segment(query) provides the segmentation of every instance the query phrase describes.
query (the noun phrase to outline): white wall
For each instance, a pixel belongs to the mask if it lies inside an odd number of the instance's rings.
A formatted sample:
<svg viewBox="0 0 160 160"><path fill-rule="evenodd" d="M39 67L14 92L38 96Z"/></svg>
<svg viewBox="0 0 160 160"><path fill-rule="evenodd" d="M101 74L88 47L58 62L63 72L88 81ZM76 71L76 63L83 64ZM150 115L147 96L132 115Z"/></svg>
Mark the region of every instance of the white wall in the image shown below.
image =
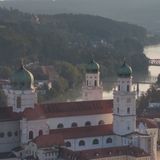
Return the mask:
<svg viewBox="0 0 160 160"><path fill-rule="evenodd" d="M19 125L19 121L3 121L5 122L0 122L0 133L4 132L2 133L4 133L4 137L0 137L0 152L8 152L12 150L14 148L18 146L19 146L20 142L20 138L19 134L20 136ZM8 134L8 132L11 132L12 134L13 135L9 137ZM15 136L15 132L19 133L17 134L19 135Z"/></svg>
<svg viewBox="0 0 160 160"><path fill-rule="evenodd" d="M99 100L103 99L103 87L100 83L100 72L94 74L90 73L87 73L85 77L85 83L82 87L82 96L83 100ZM95 80L96 82L96 87L95 84Z"/></svg>
<svg viewBox="0 0 160 160"><path fill-rule="evenodd" d="M119 78L117 84L117 88L113 93L114 98L113 99L113 116L114 114L113 123L113 129L114 133L120 135L124 135L135 131L136 129L136 94L134 90L133 91L132 81L132 77L128 77L130 78Z"/></svg>
<svg viewBox="0 0 160 160"><path fill-rule="evenodd" d="M7 104L8 106L12 106L13 107L13 111L16 112L20 112L24 111L25 108L32 108L35 106L33 105L37 103L37 92L36 94L35 90L27 90L23 91L19 90L4 90L4 91L7 96ZM19 108L17 108L17 97L21 97L21 107Z"/></svg>
<svg viewBox="0 0 160 160"><path fill-rule="evenodd" d="M91 137L80 138L72 139L65 139L65 142L69 142L71 143L71 147L67 147L67 148L72 150L75 151L87 150L92 149L104 148L111 147L119 146L119 144L117 144L115 140L117 139L115 135L105 135L107 136ZM79 146L79 142L82 140L86 141L85 142L85 145L83 146ZM99 144L93 144L93 140L95 139L98 139L99 140ZM106 143L106 141L109 137L110 138L112 139L112 143Z"/></svg>
<svg viewBox="0 0 160 160"><path fill-rule="evenodd" d="M85 122L90 121L92 126L96 126L100 120L102 120L106 123L104 124L112 124L113 118L112 113L108 113L110 114L100 114L94 115L78 116L62 117L53 118L49 118L47 121L47 123L50 129L57 129L57 125L60 123L62 123L64 126L64 128L71 128L71 124L74 122L76 122L78 125L78 127L83 127L85 126Z"/></svg>
<svg viewBox="0 0 160 160"><path fill-rule="evenodd" d="M32 131L33 131L34 135L33 139L34 137L35 139L38 135L39 137L39 131L41 130L43 131L43 135L49 134L49 127L47 123L46 122L47 120L46 119L38 120L33 120L27 121L26 119L22 119L20 122L20 128L22 132L21 141L23 144L28 142L29 140L30 142L29 137L29 132Z"/></svg>
<svg viewBox="0 0 160 160"><path fill-rule="evenodd" d="M47 119L35 120L29 120L25 119L25 118L20 121L20 129L22 132L21 141L23 144L28 142L29 140L29 132L32 131L33 131L34 135L34 138L38 136L39 136L39 131L42 130L44 135L49 134L49 130L53 129L57 129L58 124L62 123L64 126L64 128L71 128L71 124L74 122L76 122L78 125L78 127L84 127L86 122L89 121L90 121L92 126L94 126L98 125L99 121L103 120L105 123L106 124L112 124L113 119L112 113L108 114L101 114L86 116L81 116L63 117L51 118Z"/></svg>

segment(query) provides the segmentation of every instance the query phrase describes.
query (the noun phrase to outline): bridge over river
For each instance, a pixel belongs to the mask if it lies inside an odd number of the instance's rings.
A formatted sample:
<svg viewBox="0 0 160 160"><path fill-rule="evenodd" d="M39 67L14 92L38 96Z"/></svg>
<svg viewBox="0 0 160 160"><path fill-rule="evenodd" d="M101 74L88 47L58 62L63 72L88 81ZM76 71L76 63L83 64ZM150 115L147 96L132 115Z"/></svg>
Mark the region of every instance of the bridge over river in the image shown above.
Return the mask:
<svg viewBox="0 0 160 160"><path fill-rule="evenodd" d="M149 59L149 65L152 66L160 66L160 59Z"/></svg>
<svg viewBox="0 0 160 160"><path fill-rule="evenodd" d="M143 84L152 84L150 85L155 84L156 80L157 82L157 77L151 76L150 76L148 77L144 80L139 80L133 79L133 84L138 84L136 83ZM115 84L118 82L115 80L106 80L105 83L111 83Z"/></svg>

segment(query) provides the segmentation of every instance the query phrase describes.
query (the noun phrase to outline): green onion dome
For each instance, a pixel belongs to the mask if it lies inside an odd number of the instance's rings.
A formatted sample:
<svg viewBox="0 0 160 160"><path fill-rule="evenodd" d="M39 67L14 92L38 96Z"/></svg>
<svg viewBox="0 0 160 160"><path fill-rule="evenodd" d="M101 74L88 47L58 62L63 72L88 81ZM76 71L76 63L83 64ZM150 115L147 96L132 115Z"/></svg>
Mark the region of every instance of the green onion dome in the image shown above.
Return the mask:
<svg viewBox="0 0 160 160"><path fill-rule="evenodd" d="M21 64L20 68L12 75L11 80L11 85L13 89L20 90L29 90L34 88L34 78L31 72L30 72L25 68L23 64Z"/></svg>
<svg viewBox="0 0 160 160"><path fill-rule="evenodd" d="M122 66L121 66L118 72L118 76L124 78L130 77L132 74L132 68L127 64L126 64L125 60Z"/></svg>
<svg viewBox="0 0 160 160"><path fill-rule="evenodd" d="M86 72L89 73L98 73L100 68L99 64L97 63L95 62L97 61L91 60L87 66L86 68Z"/></svg>

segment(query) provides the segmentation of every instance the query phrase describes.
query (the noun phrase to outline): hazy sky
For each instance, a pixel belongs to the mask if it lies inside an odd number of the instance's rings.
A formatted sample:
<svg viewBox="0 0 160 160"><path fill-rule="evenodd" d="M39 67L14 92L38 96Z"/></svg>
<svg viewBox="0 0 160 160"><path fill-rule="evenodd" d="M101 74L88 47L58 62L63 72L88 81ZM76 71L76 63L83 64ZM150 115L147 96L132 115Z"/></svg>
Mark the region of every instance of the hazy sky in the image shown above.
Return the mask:
<svg viewBox="0 0 160 160"><path fill-rule="evenodd" d="M5 2L6 6L20 9L21 11L35 13L53 14L62 13L80 13L98 15L114 19L114 20L125 21L136 24L142 25L152 30L160 30L160 0L56 0L56 1L52 3L52 0L5 0L10 2ZM18 2L13 2L16 1ZM35 2L37 3L32 3Z"/></svg>

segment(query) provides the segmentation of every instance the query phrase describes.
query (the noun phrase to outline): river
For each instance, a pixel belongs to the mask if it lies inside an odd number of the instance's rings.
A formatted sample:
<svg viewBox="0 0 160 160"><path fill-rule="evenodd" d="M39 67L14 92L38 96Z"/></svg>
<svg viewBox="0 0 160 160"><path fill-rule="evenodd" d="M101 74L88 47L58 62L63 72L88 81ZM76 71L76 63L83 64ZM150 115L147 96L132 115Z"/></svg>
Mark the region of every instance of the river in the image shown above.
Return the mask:
<svg viewBox="0 0 160 160"><path fill-rule="evenodd" d="M160 44L158 45L154 45L145 47L144 49L144 53L148 58L153 59L160 59ZM149 66L148 70L149 72L149 76L157 77L160 72L160 66ZM112 99L113 97L113 92L111 91L104 91L103 95L104 99ZM140 92L144 92L151 86L148 84L140 84L140 87L139 85ZM107 84L105 85L109 85L111 84ZM146 79L148 78L146 77L145 77Z"/></svg>
<svg viewBox="0 0 160 160"><path fill-rule="evenodd" d="M144 53L146 56L147 57L151 59L160 59L160 44L158 45L154 45L145 47L144 49ZM153 76L153 77L157 77L160 72L160 66L149 66L148 68L149 74L148 76L144 75L141 74L140 76L136 75L136 79L134 80L139 81L143 81L148 80L148 77ZM111 86L112 84L114 88L114 84L108 83L104 83L105 88L104 86L103 98L106 99L112 99L113 97L113 93L112 89L109 90L108 88L112 88ZM150 86L150 84L141 84L140 82L139 87L140 94L147 91L147 90ZM77 101L82 100L81 94L79 93L76 98L75 96L74 99L71 95L68 99L68 101L77 100ZM134 77L135 79L135 74ZM111 78L110 80L112 81ZM135 86L136 88L136 83Z"/></svg>

